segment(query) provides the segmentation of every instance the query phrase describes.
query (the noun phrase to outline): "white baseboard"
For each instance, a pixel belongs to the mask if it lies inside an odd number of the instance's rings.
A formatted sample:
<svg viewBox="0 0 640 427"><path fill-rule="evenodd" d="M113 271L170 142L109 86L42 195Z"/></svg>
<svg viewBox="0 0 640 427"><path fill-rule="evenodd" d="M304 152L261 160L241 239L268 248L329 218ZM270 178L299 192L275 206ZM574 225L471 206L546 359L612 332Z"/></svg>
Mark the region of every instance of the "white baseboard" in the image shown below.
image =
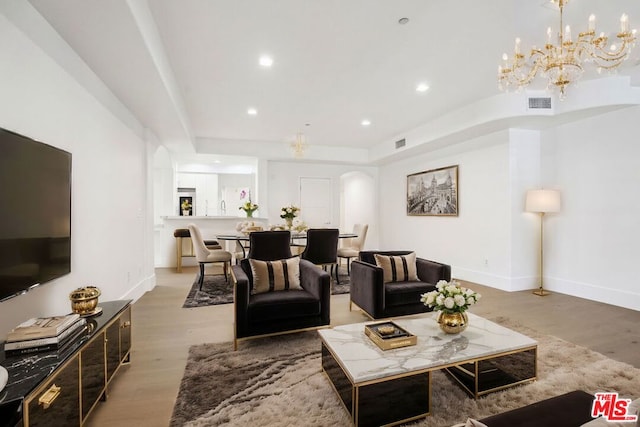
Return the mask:
<svg viewBox="0 0 640 427"><path fill-rule="evenodd" d="M640 311L640 293L611 288L607 288L591 284L559 279L551 277L544 277L544 289L550 291L613 305L634 310ZM537 276L510 277L458 267L452 267L452 276L458 279L476 283L509 292L538 289L539 284Z"/></svg>
<svg viewBox="0 0 640 427"><path fill-rule="evenodd" d="M630 309L640 311L640 293L627 291L613 288L607 288L587 283L576 282L572 281L554 278L545 278L545 289L551 291L569 295Z"/></svg>
<svg viewBox="0 0 640 427"><path fill-rule="evenodd" d="M452 267L452 276L459 279L476 283L509 292L528 290L537 288L537 278L532 276L516 277L509 277L486 272L457 267Z"/></svg>
<svg viewBox="0 0 640 427"><path fill-rule="evenodd" d="M140 281L121 297L121 299L130 299L134 302L138 300L143 295L147 292L152 290L156 284L156 278L155 273Z"/></svg>

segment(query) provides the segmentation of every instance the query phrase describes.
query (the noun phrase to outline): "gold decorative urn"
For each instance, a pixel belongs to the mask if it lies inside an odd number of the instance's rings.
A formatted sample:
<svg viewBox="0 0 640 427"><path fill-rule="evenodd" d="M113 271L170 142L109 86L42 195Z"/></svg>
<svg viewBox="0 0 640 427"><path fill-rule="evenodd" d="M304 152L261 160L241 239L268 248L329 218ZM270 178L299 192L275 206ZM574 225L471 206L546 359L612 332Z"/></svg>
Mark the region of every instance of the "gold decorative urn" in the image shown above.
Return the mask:
<svg viewBox="0 0 640 427"><path fill-rule="evenodd" d="M448 334L457 334L463 331L467 328L468 324L468 317L465 312L461 312L447 313L443 311L440 311L437 321L442 331Z"/></svg>
<svg viewBox="0 0 640 427"><path fill-rule="evenodd" d="M82 288L79 288L70 293L69 297L71 301L72 312L85 316L97 314L99 308L97 306L98 302L98 298L101 294L101 292L96 286L87 286Z"/></svg>

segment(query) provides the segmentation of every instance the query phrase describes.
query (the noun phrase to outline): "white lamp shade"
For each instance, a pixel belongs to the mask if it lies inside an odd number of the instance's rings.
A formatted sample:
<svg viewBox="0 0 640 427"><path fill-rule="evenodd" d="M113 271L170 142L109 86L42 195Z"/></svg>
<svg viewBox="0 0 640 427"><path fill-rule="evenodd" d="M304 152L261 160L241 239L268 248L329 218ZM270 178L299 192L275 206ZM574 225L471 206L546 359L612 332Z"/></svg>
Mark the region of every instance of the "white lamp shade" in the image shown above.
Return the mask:
<svg viewBox="0 0 640 427"><path fill-rule="evenodd" d="M544 213L553 212L560 212L560 192L556 190L541 189L543 190L531 190L527 191L525 209L528 212Z"/></svg>

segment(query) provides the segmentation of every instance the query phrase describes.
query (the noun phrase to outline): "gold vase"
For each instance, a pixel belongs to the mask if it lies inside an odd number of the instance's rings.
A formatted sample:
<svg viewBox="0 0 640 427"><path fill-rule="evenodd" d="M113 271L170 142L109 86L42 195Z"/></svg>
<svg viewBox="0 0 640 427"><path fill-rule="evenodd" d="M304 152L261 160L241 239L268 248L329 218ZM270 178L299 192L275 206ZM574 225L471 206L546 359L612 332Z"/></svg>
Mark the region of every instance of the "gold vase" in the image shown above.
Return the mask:
<svg viewBox="0 0 640 427"><path fill-rule="evenodd" d="M100 289L94 286L85 286L87 287L79 288L70 293L69 297L71 301L72 312L82 315L88 315L93 313L97 310L98 298L101 294Z"/></svg>
<svg viewBox="0 0 640 427"><path fill-rule="evenodd" d="M293 222L293 218L285 218L285 221L287 229L291 230L293 226L292 224Z"/></svg>
<svg viewBox="0 0 640 427"><path fill-rule="evenodd" d="M451 313L446 313L441 311L438 316L437 321L442 331L448 334L456 334L461 332L465 330L468 325L468 317L465 312L461 313L457 312Z"/></svg>

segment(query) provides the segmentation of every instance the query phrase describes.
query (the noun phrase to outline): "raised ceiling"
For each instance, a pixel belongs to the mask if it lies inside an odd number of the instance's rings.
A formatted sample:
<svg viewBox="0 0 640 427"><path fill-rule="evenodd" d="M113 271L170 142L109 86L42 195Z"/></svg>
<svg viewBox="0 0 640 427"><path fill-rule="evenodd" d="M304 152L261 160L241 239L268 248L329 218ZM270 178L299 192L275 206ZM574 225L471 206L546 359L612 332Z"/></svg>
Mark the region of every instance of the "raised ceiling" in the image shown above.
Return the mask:
<svg viewBox="0 0 640 427"><path fill-rule="evenodd" d="M502 52L511 52L515 36L521 37L524 47L543 43L547 26L558 27L558 10L542 0L460 0L454 1L398 0L29 0L33 6L141 123L172 149L195 146L195 140L209 140L233 146L241 154L243 145L291 141L296 132L304 132L310 145L367 149L474 102L498 94L496 72ZM640 2L636 0L571 0L564 15L576 32L585 28L591 11L598 16L598 29L617 30L620 13L628 12L632 26L640 28ZM638 74L638 48L629 66L619 72ZM269 69L260 66L257 60L266 53L275 61ZM431 87L425 93L416 93L416 86L423 81ZM257 115L246 114L249 107L257 109ZM361 126L363 118L371 121L370 126ZM399 18L409 18L409 22L401 26Z"/></svg>

